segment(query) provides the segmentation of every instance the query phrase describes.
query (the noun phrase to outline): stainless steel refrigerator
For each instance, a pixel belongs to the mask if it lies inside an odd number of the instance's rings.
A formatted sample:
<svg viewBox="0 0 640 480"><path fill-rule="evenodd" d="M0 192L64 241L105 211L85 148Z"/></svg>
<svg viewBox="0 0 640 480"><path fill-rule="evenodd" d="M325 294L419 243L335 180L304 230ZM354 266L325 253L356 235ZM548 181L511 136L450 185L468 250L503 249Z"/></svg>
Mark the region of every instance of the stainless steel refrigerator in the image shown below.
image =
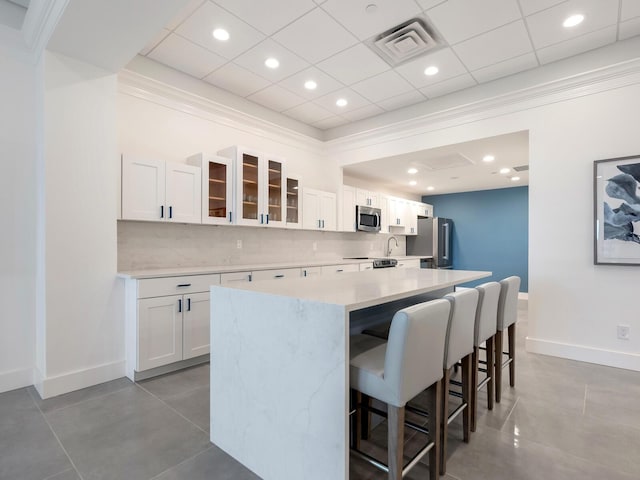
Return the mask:
<svg viewBox="0 0 640 480"><path fill-rule="evenodd" d="M407 255L417 256L434 257L430 262L428 258L421 262L421 268L452 268L452 236L453 220L445 218L436 217L434 218L418 218L417 231L417 236L406 236L406 249Z"/></svg>

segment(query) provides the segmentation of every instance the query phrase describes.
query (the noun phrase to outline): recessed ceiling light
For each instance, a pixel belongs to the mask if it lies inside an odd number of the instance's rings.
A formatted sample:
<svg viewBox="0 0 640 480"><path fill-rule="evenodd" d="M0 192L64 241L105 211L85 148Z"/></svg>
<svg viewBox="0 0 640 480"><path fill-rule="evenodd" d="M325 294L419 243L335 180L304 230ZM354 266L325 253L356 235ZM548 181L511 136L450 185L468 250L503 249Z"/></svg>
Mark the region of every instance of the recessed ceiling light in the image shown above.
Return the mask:
<svg viewBox="0 0 640 480"><path fill-rule="evenodd" d="M438 67L434 66L429 66L424 70L424 74L428 76L432 76L438 73L439 71Z"/></svg>
<svg viewBox="0 0 640 480"><path fill-rule="evenodd" d="M521 178L517 176L513 176L512 178L511 176L511 181L519 181L520 179Z"/></svg>
<svg viewBox="0 0 640 480"><path fill-rule="evenodd" d="M409 168L407 172L410 174L415 174L419 171L415 168Z"/></svg>
<svg viewBox="0 0 640 480"><path fill-rule="evenodd" d="M339 107L343 107L347 105L348 103L346 99L342 98L341 98L336 101L336 105Z"/></svg>
<svg viewBox="0 0 640 480"><path fill-rule="evenodd" d="M435 188L432 186L428 186L427 189L429 191L433 191Z"/></svg>
<svg viewBox="0 0 640 480"><path fill-rule="evenodd" d="M510 169L508 168L503 168L499 171L501 174L505 174L510 172Z"/></svg>
<svg viewBox="0 0 640 480"><path fill-rule="evenodd" d="M491 162L495 160L495 157L492 155L485 155L482 160L485 162Z"/></svg>
<svg viewBox="0 0 640 480"><path fill-rule="evenodd" d="M279 64L279 62L276 58L270 57L265 60L265 65L269 68L273 69L278 68Z"/></svg>
<svg viewBox="0 0 640 480"><path fill-rule="evenodd" d="M570 28L579 25L584 19L584 15L580 14L575 14L570 16L564 20L563 25L566 28Z"/></svg>
<svg viewBox="0 0 640 480"><path fill-rule="evenodd" d="M409 182L409 185L413 186L417 185L417 181L413 180Z"/></svg>
<svg viewBox="0 0 640 480"><path fill-rule="evenodd" d="M365 12L369 14L374 14L376 11L377 13L378 8L376 4L368 4L365 8Z"/></svg>
<svg viewBox="0 0 640 480"><path fill-rule="evenodd" d="M229 40L230 36L228 31L222 28L216 28L218 29L214 29L212 33L214 38L221 41L225 41Z"/></svg>
<svg viewBox="0 0 640 480"><path fill-rule="evenodd" d="M312 80L309 80L305 82L304 87L309 90L314 90L317 88L317 84L316 82Z"/></svg>

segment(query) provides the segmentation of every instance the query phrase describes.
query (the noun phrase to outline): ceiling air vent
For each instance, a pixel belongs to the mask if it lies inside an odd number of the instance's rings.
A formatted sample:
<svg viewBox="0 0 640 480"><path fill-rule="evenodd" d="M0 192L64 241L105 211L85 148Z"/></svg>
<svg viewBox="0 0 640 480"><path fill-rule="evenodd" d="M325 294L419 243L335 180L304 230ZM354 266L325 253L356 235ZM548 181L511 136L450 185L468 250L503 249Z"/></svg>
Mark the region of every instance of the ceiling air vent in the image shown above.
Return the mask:
<svg viewBox="0 0 640 480"><path fill-rule="evenodd" d="M368 42L370 47L390 65L395 66L414 58L425 54L439 45L435 38L427 31L425 21L419 18L414 18L375 37Z"/></svg>
<svg viewBox="0 0 640 480"><path fill-rule="evenodd" d="M521 166L513 167L514 170L518 172L528 171L529 170L529 166L528 165L525 165Z"/></svg>

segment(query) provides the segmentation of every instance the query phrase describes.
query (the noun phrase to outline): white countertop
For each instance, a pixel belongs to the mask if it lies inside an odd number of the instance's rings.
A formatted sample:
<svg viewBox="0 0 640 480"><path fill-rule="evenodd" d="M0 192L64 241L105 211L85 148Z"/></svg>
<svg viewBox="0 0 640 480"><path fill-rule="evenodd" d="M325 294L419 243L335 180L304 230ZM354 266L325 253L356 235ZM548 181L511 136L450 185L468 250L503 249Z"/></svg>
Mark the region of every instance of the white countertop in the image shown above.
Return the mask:
<svg viewBox="0 0 640 480"><path fill-rule="evenodd" d="M155 269L144 269L118 272L118 277L129 279L135 279L156 278L177 276L200 275L222 273L228 273L248 271L250 272L262 270L277 269L296 268L347 264L372 262L374 258L366 259L353 259L338 258L334 259L305 261L278 262L259 264L233 265L220 265L179 267ZM394 256L390 257L399 261L432 258L429 256Z"/></svg>
<svg viewBox="0 0 640 480"><path fill-rule="evenodd" d="M288 278L220 286L212 286L212 288L231 288L314 301L344 306L349 311L367 307L411 296L435 291L490 276L492 272L439 269L409 269L388 268L357 272L349 272L338 275L326 275L310 278Z"/></svg>

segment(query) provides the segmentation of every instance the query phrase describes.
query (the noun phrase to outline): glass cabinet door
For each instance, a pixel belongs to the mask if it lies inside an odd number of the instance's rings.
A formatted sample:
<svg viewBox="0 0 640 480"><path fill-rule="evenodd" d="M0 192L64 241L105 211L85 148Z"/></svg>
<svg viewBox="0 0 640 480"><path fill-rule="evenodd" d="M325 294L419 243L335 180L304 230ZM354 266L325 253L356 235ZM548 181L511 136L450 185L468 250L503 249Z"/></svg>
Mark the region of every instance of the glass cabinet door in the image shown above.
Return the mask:
<svg viewBox="0 0 640 480"><path fill-rule="evenodd" d="M213 161L208 161L208 206L207 215L208 219L226 219L229 213L228 208L229 203L228 192L229 178L228 165L224 163L220 163Z"/></svg>
<svg viewBox="0 0 640 480"><path fill-rule="evenodd" d="M259 208L259 161L258 157L249 154L243 153L242 158L242 218L246 220L258 220Z"/></svg>
<svg viewBox="0 0 640 480"><path fill-rule="evenodd" d="M297 179L287 178L286 207L286 223L289 225L299 225L299 220L299 182Z"/></svg>
<svg viewBox="0 0 640 480"><path fill-rule="evenodd" d="M274 160L268 160L268 180L267 191L268 213L268 223L275 222L283 222L283 210L282 206L283 190L283 172L282 163Z"/></svg>

